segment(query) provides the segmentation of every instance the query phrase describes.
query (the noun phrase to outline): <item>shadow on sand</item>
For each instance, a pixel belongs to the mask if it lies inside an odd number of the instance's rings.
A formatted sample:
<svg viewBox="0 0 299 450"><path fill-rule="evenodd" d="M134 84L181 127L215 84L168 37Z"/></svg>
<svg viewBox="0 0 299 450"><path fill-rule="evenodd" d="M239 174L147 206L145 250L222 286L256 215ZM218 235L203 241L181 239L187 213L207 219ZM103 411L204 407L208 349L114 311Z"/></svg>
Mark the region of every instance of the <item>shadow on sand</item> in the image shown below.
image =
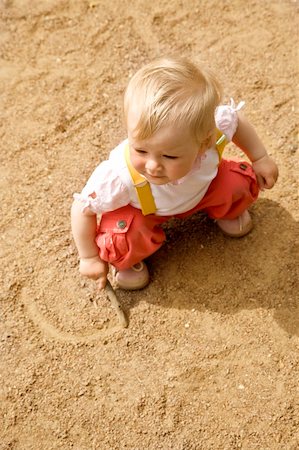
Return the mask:
<svg viewBox="0 0 299 450"><path fill-rule="evenodd" d="M298 259L298 245L299 225L286 210L277 203L266 199L260 199L251 209L255 227L249 235L241 239L235 239L224 237L215 223L199 213L188 219L170 222L165 229L167 237L165 245L147 260L153 280L147 289L129 295L129 301L120 293L128 309L132 308L141 298L150 303L159 305L166 308L209 310L224 314L232 314L245 309L264 308L274 311L274 318L290 335L299 334Z"/></svg>

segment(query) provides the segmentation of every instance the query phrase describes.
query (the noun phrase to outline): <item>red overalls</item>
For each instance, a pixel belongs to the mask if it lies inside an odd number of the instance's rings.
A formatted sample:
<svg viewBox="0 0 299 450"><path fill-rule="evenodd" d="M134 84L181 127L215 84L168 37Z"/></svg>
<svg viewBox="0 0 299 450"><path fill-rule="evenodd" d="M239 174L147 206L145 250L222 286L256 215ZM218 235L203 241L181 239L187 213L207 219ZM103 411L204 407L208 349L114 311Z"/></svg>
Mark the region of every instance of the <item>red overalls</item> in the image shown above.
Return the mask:
<svg viewBox="0 0 299 450"><path fill-rule="evenodd" d="M221 160L219 164L217 175L210 185L206 194L196 207L184 213L171 216L159 216L152 214L144 216L141 211L129 205L103 215L97 231L96 242L99 248L99 255L101 259L108 262L120 270L126 269L149 256L160 248L165 239L165 234L160 225L173 217L180 218L185 218L198 211L204 212L213 219L235 219L257 199L259 190L255 175L250 164L246 162L240 162Z"/></svg>

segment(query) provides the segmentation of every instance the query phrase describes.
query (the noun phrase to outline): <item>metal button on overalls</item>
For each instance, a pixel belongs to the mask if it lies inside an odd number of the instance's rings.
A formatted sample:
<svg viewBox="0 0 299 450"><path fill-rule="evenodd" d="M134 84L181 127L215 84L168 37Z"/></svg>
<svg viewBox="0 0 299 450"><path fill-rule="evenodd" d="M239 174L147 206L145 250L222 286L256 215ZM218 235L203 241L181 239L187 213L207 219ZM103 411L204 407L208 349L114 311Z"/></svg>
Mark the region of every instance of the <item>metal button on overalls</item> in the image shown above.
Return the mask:
<svg viewBox="0 0 299 450"><path fill-rule="evenodd" d="M242 164L241 162L240 167L242 170L246 170L247 169L247 165L243 163Z"/></svg>
<svg viewBox="0 0 299 450"><path fill-rule="evenodd" d="M119 220L117 223L117 227L121 229L124 229L126 227L127 223L125 220Z"/></svg>

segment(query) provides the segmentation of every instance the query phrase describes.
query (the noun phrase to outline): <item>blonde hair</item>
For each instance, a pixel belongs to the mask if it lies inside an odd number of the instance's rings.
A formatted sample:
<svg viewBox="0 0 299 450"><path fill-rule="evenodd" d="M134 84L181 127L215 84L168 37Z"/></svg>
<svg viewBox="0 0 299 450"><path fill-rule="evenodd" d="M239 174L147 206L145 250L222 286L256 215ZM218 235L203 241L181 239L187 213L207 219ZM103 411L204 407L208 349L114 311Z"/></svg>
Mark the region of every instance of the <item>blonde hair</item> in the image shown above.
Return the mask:
<svg viewBox="0 0 299 450"><path fill-rule="evenodd" d="M216 125L214 117L215 111L221 100L222 90L218 80L210 70L198 67L184 58L178 57L166 57L157 59L138 70L128 83L124 98L124 107L125 119L127 120L130 108L135 106L140 114L138 122L134 130L135 137L142 140L150 137L161 128L170 124L188 128L198 144L203 145L209 145L214 138Z"/></svg>

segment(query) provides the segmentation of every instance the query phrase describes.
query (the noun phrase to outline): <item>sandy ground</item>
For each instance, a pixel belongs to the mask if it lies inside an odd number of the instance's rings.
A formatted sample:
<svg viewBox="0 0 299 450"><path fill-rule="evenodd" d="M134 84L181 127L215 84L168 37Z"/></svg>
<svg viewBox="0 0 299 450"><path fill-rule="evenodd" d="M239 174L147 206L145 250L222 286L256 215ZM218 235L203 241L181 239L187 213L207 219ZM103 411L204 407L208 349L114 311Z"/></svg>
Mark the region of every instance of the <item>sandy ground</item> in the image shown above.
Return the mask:
<svg viewBox="0 0 299 450"><path fill-rule="evenodd" d="M289 0L237 0L227 1L205 0L113 0L0 0L1 182L1 336L0 449L153 450L231 450L235 449L294 450L299 446L299 349L298 264L297 142L296 127L298 99L297 3ZM225 238L211 221L199 215L168 227L166 245L148 261L152 282L145 290L133 293L117 291L129 318L129 328L121 329L109 302L103 294L96 293L94 284L79 277L76 251L71 238L69 216L73 192L80 190L94 167L125 135L122 119L122 93L130 75L145 62L164 53L178 53L209 64L218 74L225 87L225 99L246 100L246 112L279 165L280 177L275 189L263 193L252 210L255 228L249 236L240 240ZM238 155L231 146L227 154Z"/></svg>

